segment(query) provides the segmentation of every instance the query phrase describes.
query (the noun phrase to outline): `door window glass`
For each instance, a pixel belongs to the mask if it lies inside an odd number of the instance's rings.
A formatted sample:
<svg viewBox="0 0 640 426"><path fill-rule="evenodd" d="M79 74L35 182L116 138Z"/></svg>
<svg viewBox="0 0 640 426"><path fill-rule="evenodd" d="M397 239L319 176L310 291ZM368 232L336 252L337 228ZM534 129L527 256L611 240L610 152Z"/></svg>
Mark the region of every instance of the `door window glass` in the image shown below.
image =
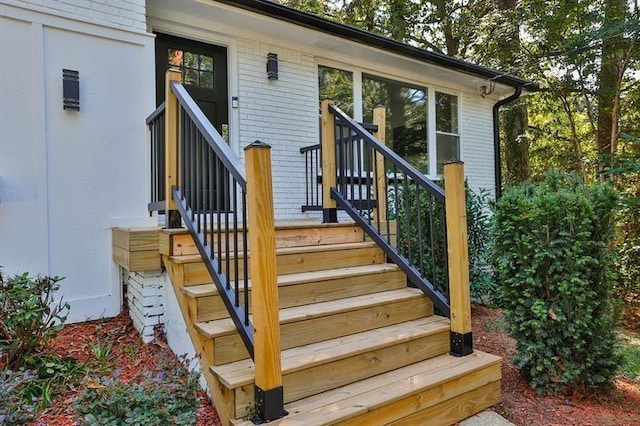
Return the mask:
<svg viewBox="0 0 640 426"><path fill-rule="evenodd" d="M188 51L177 49L168 49L168 57L169 65L180 69L182 73L182 80L184 84L199 87L210 88L214 88L214 58L210 56L194 53Z"/></svg>

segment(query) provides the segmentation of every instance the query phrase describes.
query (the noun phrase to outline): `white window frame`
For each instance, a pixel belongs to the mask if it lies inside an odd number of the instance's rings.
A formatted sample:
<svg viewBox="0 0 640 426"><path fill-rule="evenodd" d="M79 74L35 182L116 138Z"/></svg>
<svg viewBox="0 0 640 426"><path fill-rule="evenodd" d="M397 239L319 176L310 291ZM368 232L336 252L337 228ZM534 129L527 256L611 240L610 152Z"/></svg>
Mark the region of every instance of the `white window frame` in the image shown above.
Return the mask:
<svg viewBox="0 0 640 426"><path fill-rule="evenodd" d="M354 66L340 62L322 59L317 59L316 64L316 81L318 81L318 66L329 67L352 73L353 88L354 116L355 121L363 122L363 87L362 82L364 73L383 78L389 79L406 85L424 89L427 95L427 115L426 119L427 131L429 167L429 173L425 175L432 180L441 180L443 176L437 173L437 134L449 135L458 137L459 160L463 160L464 153L462 115L462 103L463 99L460 92L448 88L398 76L366 68ZM436 127L436 119L435 96L436 92L456 96L457 100L458 133L437 132ZM316 83L316 95L319 90Z"/></svg>

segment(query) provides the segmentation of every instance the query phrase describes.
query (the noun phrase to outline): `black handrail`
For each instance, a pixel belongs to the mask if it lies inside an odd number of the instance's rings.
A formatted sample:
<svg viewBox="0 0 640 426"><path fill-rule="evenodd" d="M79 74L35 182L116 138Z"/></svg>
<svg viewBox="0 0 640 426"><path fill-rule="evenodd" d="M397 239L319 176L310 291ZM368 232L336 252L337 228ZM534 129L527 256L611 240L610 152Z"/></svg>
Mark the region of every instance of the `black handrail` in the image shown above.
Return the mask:
<svg viewBox="0 0 640 426"><path fill-rule="evenodd" d="M173 189L173 197L184 222L189 230L218 291L251 357L254 356L254 329L249 317L248 254L247 223L247 184L244 168L240 161L186 90L182 84L174 81L170 86L178 101L179 128L178 133L178 183Z"/></svg>
<svg viewBox="0 0 640 426"><path fill-rule="evenodd" d="M151 186L150 190L150 201L148 205L149 212L157 211L163 212L165 208L165 112L165 104L164 102L146 119L146 123L149 127L150 133L150 152L151 156L150 160L151 170L150 182Z"/></svg>
<svg viewBox="0 0 640 426"><path fill-rule="evenodd" d="M406 273L410 281L430 298L441 314L448 315L450 311L448 282L446 232L444 201L445 195L442 188L427 178L389 148L381 143L362 126L331 103L329 110L339 122L336 126L336 187L330 189L331 196L342 209L384 250L388 257ZM391 228L397 226L397 234L395 239ZM382 179L377 179L382 174Z"/></svg>

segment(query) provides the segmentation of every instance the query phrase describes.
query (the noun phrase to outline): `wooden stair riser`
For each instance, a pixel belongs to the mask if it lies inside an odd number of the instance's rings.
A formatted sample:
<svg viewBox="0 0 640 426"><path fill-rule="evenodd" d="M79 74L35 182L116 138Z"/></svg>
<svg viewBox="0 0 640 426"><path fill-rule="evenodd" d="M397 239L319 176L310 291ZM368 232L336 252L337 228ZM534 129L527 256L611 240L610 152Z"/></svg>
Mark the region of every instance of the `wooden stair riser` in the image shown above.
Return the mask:
<svg viewBox="0 0 640 426"><path fill-rule="evenodd" d="M283 374L283 385L285 402L290 402L332 389L366 378L446 353L449 349L449 332L442 332L398 344L363 353L287 374ZM245 385L235 389L235 418L242 418L249 414L248 407L252 407L254 403L254 385Z"/></svg>
<svg viewBox="0 0 640 426"><path fill-rule="evenodd" d="M496 381L474 389L461 395L455 397L429 408L415 413L397 421L390 423L386 423L390 426L409 426L429 424L440 425L449 425L472 416L500 402L501 396L501 380ZM364 424L359 422L355 422L352 424Z"/></svg>
<svg viewBox="0 0 640 426"><path fill-rule="evenodd" d="M364 241L364 234L361 228L355 225L328 227L276 228L276 248L310 246L359 242ZM190 234L173 232L161 232L159 238L159 245L161 254L171 256L191 255L198 254L197 248ZM238 231L238 248L242 249L244 235L243 231ZM236 238L232 234L229 238L230 250L236 246ZM225 249L227 234L220 234L221 246ZM218 246L218 234L217 231L214 235L214 246ZM207 238L211 238L209 233Z"/></svg>
<svg viewBox="0 0 640 426"><path fill-rule="evenodd" d="M298 283L279 287L279 308L285 308L323 302L402 288L406 287L406 276L399 270L380 273L327 280ZM203 322L230 317L219 294L196 297L193 302L195 307L194 311L197 315L193 318L194 322ZM241 291L241 298L245 292Z"/></svg>
<svg viewBox="0 0 640 426"><path fill-rule="evenodd" d="M346 250L298 252L277 254L276 267L279 275L325 270L336 268L386 263L386 257L380 249L374 246L367 246ZM178 285L185 286L205 284L212 281L203 261L182 264L182 272L178 279ZM235 278L235 266L233 260L229 261L230 269L228 276ZM238 279L244 278L243 262L239 261ZM222 261L223 271L227 272L226 262Z"/></svg>
<svg viewBox="0 0 640 426"><path fill-rule="evenodd" d="M500 364L493 364L483 369L446 382L434 387L431 387L407 397L389 403L385 403L376 409L370 410L365 413L358 413L350 419L344 419L337 424L348 426L355 426L364 424L371 425L387 425L399 420L403 422L418 412L423 412L421 416L427 415L427 423L433 421L433 424L450 424L476 413L477 411L466 408L469 404L488 400L493 401L482 409L499 402L499 392L497 400L493 399L491 393L476 400L467 400L464 396L475 389L480 388L497 383L498 391L500 387L501 373ZM453 416L442 423L433 420L428 416L433 415L445 407L451 406L453 401L461 411L474 411L466 416L460 417ZM418 421L410 424L426 424ZM383 396L386 390L381 390ZM387 391L393 394L393 389Z"/></svg>
<svg viewBox="0 0 640 426"><path fill-rule="evenodd" d="M423 297L417 297L412 299L390 304L355 310L327 316L289 323L281 324L281 346L283 350L295 347L332 339L382 327L429 316L433 314L433 305L429 300ZM233 334L213 339L214 366L248 358L249 356L237 332Z"/></svg>

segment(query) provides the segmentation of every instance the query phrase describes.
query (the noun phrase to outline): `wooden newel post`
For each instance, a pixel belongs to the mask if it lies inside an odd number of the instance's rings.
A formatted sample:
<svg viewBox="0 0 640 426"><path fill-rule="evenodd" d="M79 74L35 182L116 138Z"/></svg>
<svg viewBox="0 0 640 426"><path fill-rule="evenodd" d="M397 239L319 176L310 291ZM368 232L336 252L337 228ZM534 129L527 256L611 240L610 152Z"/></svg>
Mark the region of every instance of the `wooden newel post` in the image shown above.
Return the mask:
<svg viewBox="0 0 640 426"><path fill-rule="evenodd" d="M458 161L444 164L445 200L448 258L451 328L451 354L455 356L464 356L473 353L472 337L470 289L469 274L467 225L465 194L464 162Z"/></svg>
<svg viewBox="0 0 640 426"><path fill-rule="evenodd" d="M322 186L323 192L322 196L323 208L323 223L337 223L337 208L336 201L331 198L330 189L336 187L336 148L335 125L334 115L329 110L329 105L333 104L333 100L327 99L322 101L321 133L322 135L321 145L322 159Z"/></svg>
<svg viewBox="0 0 640 426"><path fill-rule="evenodd" d="M166 74L165 83L165 169L166 173L165 192L165 228L181 228L181 218L175 202L173 199L173 190L174 186L178 185L178 172L179 174L178 159L179 152L178 145L178 130L179 126L178 109L178 101L170 86L172 81L181 81L182 77L181 72L173 69L169 69Z"/></svg>
<svg viewBox="0 0 640 426"><path fill-rule="evenodd" d="M257 414L264 423L285 416L281 366L278 291L277 285L276 253L271 161L270 154L270 146L258 141L245 148L246 163L248 222L248 236L250 252L249 263L252 284L251 297L254 331L255 397Z"/></svg>
<svg viewBox="0 0 640 426"><path fill-rule="evenodd" d="M377 211L378 219L382 222L387 220L387 181L384 157L380 153L376 153L375 158L376 163L375 168L377 173L375 177L377 184L377 192L374 196L378 202ZM378 128L374 135L384 146L386 143L386 108L382 105L377 105L373 111L373 123Z"/></svg>

